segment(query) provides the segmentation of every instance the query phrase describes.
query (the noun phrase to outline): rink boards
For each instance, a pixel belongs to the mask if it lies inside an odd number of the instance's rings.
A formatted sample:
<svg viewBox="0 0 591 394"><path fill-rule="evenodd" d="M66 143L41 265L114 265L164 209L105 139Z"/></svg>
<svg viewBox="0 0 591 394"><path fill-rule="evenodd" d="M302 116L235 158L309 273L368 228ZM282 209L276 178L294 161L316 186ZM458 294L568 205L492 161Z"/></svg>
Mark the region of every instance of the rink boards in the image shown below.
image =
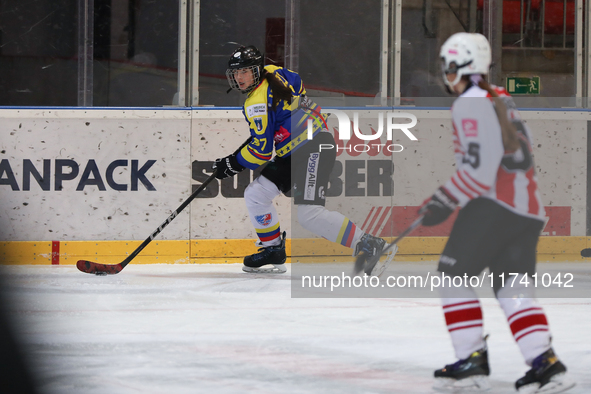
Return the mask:
<svg viewBox="0 0 591 394"><path fill-rule="evenodd" d="M211 173L211 164L217 158L232 153L249 135L241 110L231 108L201 109L40 109L3 109L0 113L2 126L0 145L0 258L10 264L73 264L81 258L108 263L119 262L162 223ZM387 238L395 237L414 219L418 206L449 178L455 169L449 110L401 108L358 108L346 110L350 118L357 111L361 133L374 135L379 129L379 119L389 112L413 114L418 122L408 130L418 139L413 140L400 130L393 130L391 142L385 137L366 143L353 135L349 141L337 140L339 154L326 194L328 208L341 211L367 232ZM591 118L588 111L556 110L552 111L522 111L523 117L534 134L534 152L542 199L546 203L548 219L538 250L542 259L575 259L582 248L591 247L591 238L586 236L589 200L588 171L588 122ZM135 259L134 263L234 262L255 250L255 235L243 201L244 190L256 173L247 170L232 179L215 180ZM288 197L276 199L282 230L287 230L293 257L300 259L350 255L350 249L316 238L291 220L291 205ZM440 254L452 223L450 219L444 225L420 229L401 244L399 253L417 259ZM331 115L328 125L339 138L337 118Z"/></svg>

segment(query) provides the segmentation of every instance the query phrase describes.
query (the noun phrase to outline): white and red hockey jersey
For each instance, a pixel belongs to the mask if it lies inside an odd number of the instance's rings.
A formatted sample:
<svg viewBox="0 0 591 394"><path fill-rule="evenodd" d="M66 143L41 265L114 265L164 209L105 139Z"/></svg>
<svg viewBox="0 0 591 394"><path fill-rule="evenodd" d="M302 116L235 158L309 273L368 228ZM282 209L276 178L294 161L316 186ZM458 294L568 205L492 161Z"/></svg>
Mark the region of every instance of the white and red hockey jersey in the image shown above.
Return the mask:
<svg viewBox="0 0 591 394"><path fill-rule="evenodd" d="M454 132L454 147L457 171L443 187L458 200L460 206L464 206L473 198L482 197L491 199L517 214L538 219L545 220L545 214L540 195L532 157L531 133L522 121L513 101L504 89L492 86L506 105L509 119L515 126L518 132L521 148L513 153L506 153L503 146L501 128L490 93L473 84L454 103L451 109Z"/></svg>

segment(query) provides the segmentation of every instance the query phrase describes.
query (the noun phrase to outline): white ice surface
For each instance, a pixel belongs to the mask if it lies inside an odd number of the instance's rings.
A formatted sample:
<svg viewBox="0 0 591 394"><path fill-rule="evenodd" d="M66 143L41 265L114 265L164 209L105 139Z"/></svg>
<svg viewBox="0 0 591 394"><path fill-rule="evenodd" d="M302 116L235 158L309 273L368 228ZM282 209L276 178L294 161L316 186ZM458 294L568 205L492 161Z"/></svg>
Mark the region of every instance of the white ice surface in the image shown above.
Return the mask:
<svg viewBox="0 0 591 394"><path fill-rule="evenodd" d="M100 277L79 272L74 266L3 266L8 281L9 307L17 322L26 353L34 359L43 393L110 393L324 393L432 393L432 371L455 360L438 299L291 299L289 273L282 275L257 275L242 273L240 265L135 265L131 263L121 274ZM570 376L578 385L568 393L591 393L591 299L541 299L551 325L554 349L569 369ZM501 310L494 299L483 299L485 331L491 335L488 342L493 393L512 393L514 382L527 370Z"/></svg>

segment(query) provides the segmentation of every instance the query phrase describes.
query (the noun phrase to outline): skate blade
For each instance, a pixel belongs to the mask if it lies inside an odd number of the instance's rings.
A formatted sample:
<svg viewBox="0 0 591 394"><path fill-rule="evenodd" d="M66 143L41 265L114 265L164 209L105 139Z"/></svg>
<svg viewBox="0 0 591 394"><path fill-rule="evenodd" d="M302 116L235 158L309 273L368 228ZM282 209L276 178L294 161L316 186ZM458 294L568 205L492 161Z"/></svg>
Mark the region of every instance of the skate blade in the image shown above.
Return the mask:
<svg viewBox="0 0 591 394"><path fill-rule="evenodd" d="M272 267L269 265L264 266L260 267L253 267L243 266L242 269L244 272L251 273L256 273L277 274L281 274L286 272L287 270L285 266L285 264L280 264L276 265L272 265Z"/></svg>
<svg viewBox="0 0 591 394"><path fill-rule="evenodd" d="M490 390L491 388L489 377L484 375L477 375L458 380L450 378L435 378L433 389L441 392L456 393L461 393L482 392Z"/></svg>
<svg viewBox="0 0 591 394"><path fill-rule="evenodd" d="M388 252L385 259L377 262L368 275L373 276L381 277L381 276L386 270L389 265L393 260L398 250L398 245L394 245Z"/></svg>
<svg viewBox="0 0 591 394"><path fill-rule="evenodd" d="M521 387L518 392L521 394L555 394L564 392L574 387L576 384L575 382L571 381L567 378L565 373L561 373L552 377L548 383L542 387L539 387L539 383L536 383Z"/></svg>

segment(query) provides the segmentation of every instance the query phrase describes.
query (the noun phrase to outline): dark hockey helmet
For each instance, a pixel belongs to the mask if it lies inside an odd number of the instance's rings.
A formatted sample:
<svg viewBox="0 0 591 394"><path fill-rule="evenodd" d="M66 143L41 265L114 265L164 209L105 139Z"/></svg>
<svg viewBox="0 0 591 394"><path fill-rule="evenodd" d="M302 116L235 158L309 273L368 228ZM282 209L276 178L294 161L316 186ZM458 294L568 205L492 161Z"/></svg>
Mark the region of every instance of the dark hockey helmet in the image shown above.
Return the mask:
<svg viewBox="0 0 591 394"><path fill-rule="evenodd" d="M226 75L231 89L237 90L243 93L247 93L251 91L259 84L264 66L264 57L255 46L249 45L251 46L241 46L233 52L229 60ZM253 78L253 83L248 86L248 87L241 89L234 76L238 70L252 70Z"/></svg>

